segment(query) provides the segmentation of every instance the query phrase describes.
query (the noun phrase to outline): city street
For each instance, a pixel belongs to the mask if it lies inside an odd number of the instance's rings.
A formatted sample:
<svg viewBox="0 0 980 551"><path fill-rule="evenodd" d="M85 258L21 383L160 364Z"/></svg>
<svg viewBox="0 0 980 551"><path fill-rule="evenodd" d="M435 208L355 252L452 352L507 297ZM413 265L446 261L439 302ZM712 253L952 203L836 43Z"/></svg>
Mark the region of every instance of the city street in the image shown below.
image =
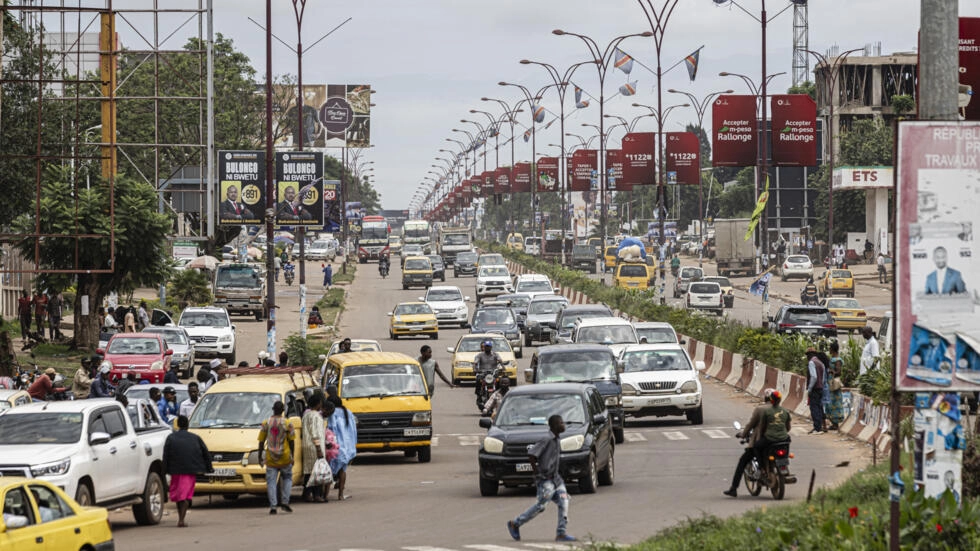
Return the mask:
<svg viewBox="0 0 980 551"><path fill-rule="evenodd" d="M223 547L274 546L285 550L346 549L368 550L477 549L493 550L550 548L554 544L555 508L551 508L522 530L523 542L512 542L504 524L533 503L533 489L503 490L498 498L479 497L476 455L485 431L479 428L472 387L451 389L438 380L433 404L435 433L432 463L422 464L398 454L359 455L349 471L347 490L353 498L321 504L295 503L293 515L269 516L264 495L231 501L198 496L187 518L190 528L177 530L175 509L170 503L161 526L137 527L127 509L110 513L118 548L147 550L191 547L221 534ZM729 484L740 450L731 422L745 422L757 402L713 380L704 382L705 425L694 427L682 418L652 419L627 423L627 442L616 448L617 475L614 487L602 487L595 495L583 495L572 489L569 532L581 538L628 543L640 541L662 528L704 513L725 516L776 503L768 496L729 498L720 494ZM465 330L443 328L438 341L408 339L388 341L386 313L399 301L414 300L423 293L417 289L402 291L396 262L390 278L382 281L374 264L362 265L348 295L348 308L343 316L341 336L378 339L385 349L415 355L422 344L431 344L444 371L451 364L444 347L452 345ZM797 421L793 429L794 470L801 480L788 488L785 503L804 501L811 471L817 471L816 487L839 482L870 461L870 449L862 443L840 439L833 434L806 436L806 424ZM258 335L264 332L265 322L236 320L241 345L258 348ZM450 274L446 284L459 286L466 295L474 296L474 278L453 279ZM290 287L279 295L287 313L279 319L290 319ZM255 356L248 348L241 348L240 358ZM519 368L527 367L531 354L526 352ZM279 336L283 337L289 323L281 323Z"/></svg>

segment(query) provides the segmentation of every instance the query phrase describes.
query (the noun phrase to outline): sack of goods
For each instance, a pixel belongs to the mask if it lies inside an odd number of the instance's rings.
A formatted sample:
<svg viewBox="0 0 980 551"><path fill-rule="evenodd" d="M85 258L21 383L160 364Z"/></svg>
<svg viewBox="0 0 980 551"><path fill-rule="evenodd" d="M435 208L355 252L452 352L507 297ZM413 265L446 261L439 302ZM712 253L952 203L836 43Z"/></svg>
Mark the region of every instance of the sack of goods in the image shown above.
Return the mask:
<svg viewBox="0 0 980 551"><path fill-rule="evenodd" d="M621 261L628 262L637 262L642 261L642 248L638 245L633 245L620 249L618 252L618 257Z"/></svg>
<svg viewBox="0 0 980 551"><path fill-rule="evenodd" d="M321 458L314 463L312 472L308 482L308 486L313 487L332 483L333 479L328 460Z"/></svg>

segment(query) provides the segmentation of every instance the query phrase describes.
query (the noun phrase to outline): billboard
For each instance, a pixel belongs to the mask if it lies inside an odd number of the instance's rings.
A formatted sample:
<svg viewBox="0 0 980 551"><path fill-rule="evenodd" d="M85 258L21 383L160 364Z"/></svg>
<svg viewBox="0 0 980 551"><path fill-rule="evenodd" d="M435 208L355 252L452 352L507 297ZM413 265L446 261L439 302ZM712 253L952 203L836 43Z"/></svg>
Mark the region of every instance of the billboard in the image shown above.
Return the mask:
<svg viewBox="0 0 980 551"><path fill-rule="evenodd" d="M273 124L274 147L281 149L298 147L300 140L297 108L299 101L299 91L296 85L274 85L272 102L274 115ZM302 93L303 111L303 147L324 148L324 138L323 129L318 114L318 107L327 99L327 84L304 84Z"/></svg>
<svg viewBox="0 0 980 551"><path fill-rule="evenodd" d="M650 132L642 132L638 133L627 133L622 140L623 164L623 177L624 183L632 186L643 185L651 185L656 183L656 133Z"/></svg>
<svg viewBox="0 0 980 551"><path fill-rule="evenodd" d="M516 163L512 172L513 177L512 188L512 193L525 193L531 191L531 163Z"/></svg>
<svg viewBox="0 0 980 551"><path fill-rule="evenodd" d="M961 88L959 97L961 106L960 113L967 120L976 121L980 120L980 99L976 99L980 94L980 18L974 18L960 17L959 22L959 82L961 86L966 85L972 88L972 96L965 95L965 91ZM963 101L968 101L966 107L962 107Z"/></svg>
<svg viewBox="0 0 980 551"><path fill-rule="evenodd" d="M482 188L481 176L476 176L469 179L465 182L466 188L472 198L479 198L481 195L481 186Z"/></svg>
<svg viewBox="0 0 980 551"><path fill-rule="evenodd" d="M859 167L843 166L834 168L832 179L833 190L856 189L891 188L894 184L894 176L893 167L887 166L877 166Z"/></svg>
<svg viewBox="0 0 980 551"><path fill-rule="evenodd" d="M725 166L742 167L756 165L758 155L758 121L756 108L757 98L753 95L721 95L712 104L712 140L713 166Z"/></svg>
<svg viewBox="0 0 980 551"><path fill-rule="evenodd" d="M485 197L495 194L495 171L484 171L481 175L481 194Z"/></svg>
<svg viewBox="0 0 980 551"><path fill-rule="evenodd" d="M668 183L691 185L696 185L700 183L700 142L698 136L691 132L667 132L665 150L667 179Z"/></svg>
<svg viewBox="0 0 980 551"><path fill-rule="evenodd" d="M977 168L980 164L980 122L902 121L898 129L896 202L898 206L896 257L907 260L896 264L895 378L898 389L904 391L980 391L980 307L980 266L973 266L975 241L973 231L980 223L980 181L977 177Z"/></svg>
<svg viewBox="0 0 980 551"><path fill-rule="evenodd" d="M590 191L591 187L591 183L595 178L595 174L597 170L597 159L598 155L596 150L579 149L572 153L570 167L570 191Z"/></svg>
<svg viewBox="0 0 980 551"><path fill-rule="evenodd" d="M341 184L339 180L323 180L323 203L324 221L323 230L329 232L337 232L341 230Z"/></svg>
<svg viewBox="0 0 980 551"><path fill-rule="evenodd" d="M498 167L494 172L493 192L496 194L509 193L511 192L511 182L510 184L511 171L511 167Z"/></svg>
<svg viewBox="0 0 980 551"><path fill-rule="evenodd" d="M218 223L222 225L256 225L264 223L266 167L265 151L231 151L223 150L218 152L218 178L219 182L218 207Z"/></svg>
<svg viewBox="0 0 980 551"><path fill-rule="evenodd" d="M771 96L771 149L772 166L817 166L816 116L816 102L807 94L787 94Z"/></svg>
<svg viewBox="0 0 980 551"><path fill-rule="evenodd" d="M317 112L325 134L325 147L339 147L362 148L370 147L370 117L371 89L370 85L326 85L326 97Z"/></svg>
<svg viewBox="0 0 980 551"><path fill-rule="evenodd" d="M536 166L538 174L538 183L537 192L540 193L561 191L559 183L559 176L560 166L558 157L542 157L538 159Z"/></svg>
<svg viewBox="0 0 980 551"><path fill-rule="evenodd" d="M323 153L318 151L276 152L276 225L285 226L300 226L314 228L323 227L323 187L322 183L323 167Z"/></svg>
<svg viewBox="0 0 980 551"><path fill-rule="evenodd" d="M633 186L623 180L623 158L621 150L605 150L605 168L607 176L607 191L631 191Z"/></svg>

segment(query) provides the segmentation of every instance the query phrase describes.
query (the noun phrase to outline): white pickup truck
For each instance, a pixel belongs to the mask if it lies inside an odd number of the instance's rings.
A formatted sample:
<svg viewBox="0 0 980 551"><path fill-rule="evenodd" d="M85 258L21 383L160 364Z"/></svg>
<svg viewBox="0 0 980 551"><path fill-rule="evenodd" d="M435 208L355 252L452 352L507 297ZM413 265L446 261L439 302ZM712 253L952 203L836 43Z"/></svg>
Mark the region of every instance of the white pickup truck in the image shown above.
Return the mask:
<svg viewBox="0 0 980 551"><path fill-rule="evenodd" d="M162 462L164 442L172 429L161 421L155 405L146 400L132 400L127 409L113 399L88 399L73 401L37 403L7 410L0 417L0 476L19 476L44 479L60 487L82 505L95 505L111 508L131 505L135 519L140 525L154 525L160 523L167 494Z"/></svg>

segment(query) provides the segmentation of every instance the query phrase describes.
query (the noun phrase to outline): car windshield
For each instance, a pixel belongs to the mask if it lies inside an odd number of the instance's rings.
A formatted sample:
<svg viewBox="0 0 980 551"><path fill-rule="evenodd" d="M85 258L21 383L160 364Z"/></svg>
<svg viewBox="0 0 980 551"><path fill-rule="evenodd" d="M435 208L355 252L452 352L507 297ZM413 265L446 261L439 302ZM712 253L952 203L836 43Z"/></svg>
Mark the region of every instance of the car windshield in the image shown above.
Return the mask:
<svg viewBox="0 0 980 551"><path fill-rule="evenodd" d="M190 419L190 428L259 428L262 422L271 416L273 404L282 399L280 394L252 392L222 393L206 393L201 397L194 409Z"/></svg>
<svg viewBox="0 0 980 551"><path fill-rule="evenodd" d="M143 384L130 386L126 391L125 394L131 403L138 399L149 400L150 389L155 385ZM188 398L188 393L185 387L176 389L176 403L179 404ZM157 386L157 388L162 390L161 386Z"/></svg>
<svg viewBox="0 0 980 551"><path fill-rule="evenodd" d="M832 270L830 276L830 277L835 278L852 278L852 273L848 270Z"/></svg>
<svg viewBox="0 0 980 551"><path fill-rule="evenodd" d="M574 245L572 251L572 255L589 255L594 254L593 250L594 250L592 246L588 245Z"/></svg>
<svg viewBox="0 0 980 551"><path fill-rule="evenodd" d="M733 287L729 279L725 277L719 277L711 276L713 277L705 278L705 282L713 282L718 284L722 287Z"/></svg>
<svg viewBox="0 0 980 551"><path fill-rule="evenodd" d="M153 328L147 328L142 332L147 333L161 334L166 342L168 346L181 345L189 345L189 342L185 335L182 331L166 330L156 330Z"/></svg>
<svg viewBox="0 0 980 551"><path fill-rule="evenodd" d="M639 339L646 339L647 343L651 344L662 343L676 343L677 341L676 335L672 329L668 328L637 328L636 331Z"/></svg>
<svg viewBox="0 0 980 551"><path fill-rule="evenodd" d="M347 399L369 397L379 397L401 395L422 395L426 392L420 369L417 365L407 364L382 364L378 365L351 365L344 370L339 391L340 397Z"/></svg>
<svg viewBox="0 0 980 551"><path fill-rule="evenodd" d="M125 338L113 338L109 344L107 354L129 355L160 354L161 350L159 341L155 338L138 338L129 337Z"/></svg>
<svg viewBox="0 0 980 551"><path fill-rule="evenodd" d="M498 265L504 265L505 263L502 256L498 254L488 254L480 256L480 264L485 266Z"/></svg>
<svg viewBox="0 0 980 551"><path fill-rule="evenodd" d="M517 286L516 291L519 292L540 292L553 293L554 290L549 281L537 280L538 281L531 280L533 281L520 281Z"/></svg>
<svg viewBox="0 0 980 551"><path fill-rule="evenodd" d="M561 328L566 329L574 327L576 320L581 319L586 319L598 317L605 317L609 315L609 312L597 311L585 311L575 313L565 312L562 318L561 324Z"/></svg>
<svg viewBox="0 0 980 551"><path fill-rule="evenodd" d="M833 320L829 311L811 310L789 310L786 314L783 323L810 325L832 324Z"/></svg>
<svg viewBox="0 0 980 551"><path fill-rule="evenodd" d="M420 254L423 250L422 246L414 244L404 245L403 251L406 256L410 254Z"/></svg>
<svg viewBox="0 0 980 551"><path fill-rule="evenodd" d="M608 246L605 250L604 256L616 256L617 252L617 247L613 246L609 247Z"/></svg>
<svg viewBox="0 0 980 551"><path fill-rule="evenodd" d="M431 265L428 259L410 259L406 260L404 270L418 270L420 271L431 270Z"/></svg>
<svg viewBox="0 0 980 551"><path fill-rule="evenodd" d="M576 342L581 343L614 344L637 343L636 336L631 326L595 326L593 327L583 327L578 330Z"/></svg>
<svg viewBox="0 0 980 551"><path fill-rule="evenodd" d="M394 311L394 315L416 315L431 314L433 313L431 308L428 304L422 303L414 303L412 304L401 304L397 305Z"/></svg>
<svg viewBox="0 0 980 551"><path fill-rule="evenodd" d="M494 266L485 266L480 269L480 277L495 277L499 276L504 277L508 277L509 273L506 267L502 266L492 265Z"/></svg>
<svg viewBox="0 0 980 551"><path fill-rule="evenodd" d="M261 287L262 282L258 268L250 266L219 266L217 270L215 285L216 287L233 288L254 288Z"/></svg>
<svg viewBox="0 0 980 551"><path fill-rule="evenodd" d="M448 289L444 290L430 290L427 294L425 298L427 302L443 302L462 301L463 299L461 292L455 289Z"/></svg>
<svg viewBox="0 0 980 551"><path fill-rule="evenodd" d="M640 277L644 278L647 277L647 270L645 266L641 265L622 265L620 268L620 277Z"/></svg>
<svg viewBox="0 0 980 551"><path fill-rule="evenodd" d="M467 245L469 242L469 236L465 234L449 234L443 237L444 244L449 245Z"/></svg>
<svg viewBox="0 0 980 551"><path fill-rule="evenodd" d="M42 412L23 414L7 414L0 416L0 445L66 444L78 442L81 438L83 417L82 413L62 412Z"/></svg>
<svg viewBox="0 0 980 551"><path fill-rule="evenodd" d="M689 279L700 279L703 274L702 268L686 267L681 269L679 276L680 278Z"/></svg>
<svg viewBox="0 0 980 551"><path fill-rule="evenodd" d="M693 369L686 355L680 350L636 350L623 353L624 372L663 371L672 371L676 370L685 371Z"/></svg>
<svg viewBox="0 0 980 551"><path fill-rule="evenodd" d="M809 258L805 256L790 256L786 258L786 262L790 263L801 264L805 264L809 262Z"/></svg>
<svg viewBox="0 0 980 551"><path fill-rule="evenodd" d="M570 352L541 354L538 359L537 376L537 382L586 382L596 380L616 380L615 359L611 352L606 351Z"/></svg>
<svg viewBox="0 0 980 551"><path fill-rule="evenodd" d="M475 253L459 253L456 258L457 263L472 263L477 261L478 257Z"/></svg>
<svg viewBox="0 0 980 551"><path fill-rule="evenodd" d="M480 337L476 338L465 338L461 340L457 348L456 352L481 352L482 343L487 340L491 340L493 344L492 349L498 353L511 351L509 344L504 337Z"/></svg>
<svg viewBox="0 0 980 551"><path fill-rule="evenodd" d="M852 309L856 309L860 308L858 301L854 299L829 299L826 304L828 308L842 309L843 308Z"/></svg>
<svg viewBox="0 0 980 551"><path fill-rule="evenodd" d="M367 222L362 224L361 240L378 240L387 239L389 233L387 222Z"/></svg>
<svg viewBox="0 0 980 551"><path fill-rule="evenodd" d="M690 292L694 294L701 293L720 293L720 287L715 283L694 283L689 288Z"/></svg>
<svg viewBox="0 0 980 551"><path fill-rule="evenodd" d="M512 310L503 308L496 308L492 309L480 310L476 312L473 320L473 324L482 327L509 326L515 323Z"/></svg>
<svg viewBox="0 0 980 551"><path fill-rule="evenodd" d="M559 312L565 303L564 301L554 300L549 300L545 301L533 301L528 304L528 314L551 314Z"/></svg>
<svg viewBox="0 0 980 551"><path fill-rule="evenodd" d="M312 249L326 249L329 247L330 243L327 241L315 241L311 246Z"/></svg>
<svg viewBox="0 0 980 551"><path fill-rule="evenodd" d="M546 426L548 418L552 415L560 415L567 425L576 424L585 424L586 418L586 410L584 402L581 396L577 394L513 394L504 399L495 422L498 427L536 425Z"/></svg>
<svg viewBox="0 0 980 551"><path fill-rule="evenodd" d="M203 312L189 312L185 311L180 317L179 325L183 327L230 327L230 322L226 314Z"/></svg>

